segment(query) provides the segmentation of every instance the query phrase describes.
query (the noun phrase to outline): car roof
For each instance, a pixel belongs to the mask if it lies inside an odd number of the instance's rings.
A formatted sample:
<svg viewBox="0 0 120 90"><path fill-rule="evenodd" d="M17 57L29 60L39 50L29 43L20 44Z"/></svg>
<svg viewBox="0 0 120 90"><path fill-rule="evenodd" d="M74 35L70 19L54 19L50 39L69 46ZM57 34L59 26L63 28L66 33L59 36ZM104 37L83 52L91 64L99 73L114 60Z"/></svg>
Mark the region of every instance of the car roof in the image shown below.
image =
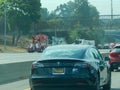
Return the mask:
<svg viewBox="0 0 120 90"><path fill-rule="evenodd" d="M82 49L95 48L95 46L91 45L82 45L70 44L67 44L63 45L56 45L47 47L47 49Z"/></svg>

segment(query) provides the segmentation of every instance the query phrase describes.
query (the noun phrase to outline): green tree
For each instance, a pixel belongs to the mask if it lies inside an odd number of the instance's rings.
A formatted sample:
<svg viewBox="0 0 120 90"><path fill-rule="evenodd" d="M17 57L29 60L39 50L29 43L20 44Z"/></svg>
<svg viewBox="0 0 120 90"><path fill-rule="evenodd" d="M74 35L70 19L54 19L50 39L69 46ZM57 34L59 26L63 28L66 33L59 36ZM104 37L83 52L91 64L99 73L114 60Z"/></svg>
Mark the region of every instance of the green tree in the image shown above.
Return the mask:
<svg viewBox="0 0 120 90"><path fill-rule="evenodd" d="M70 1L64 4L62 4L56 8L54 12L57 16L58 17L60 17L65 18L63 20L65 24L65 27L68 28L68 27L72 28L76 28L87 27L91 28L95 27L99 25L99 13L95 7L90 4L89 4L88 0L73 0L75 1ZM78 26L80 27L77 27Z"/></svg>
<svg viewBox="0 0 120 90"><path fill-rule="evenodd" d="M104 31L102 30L94 30L90 29L92 30L87 29L83 30L84 29L76 29L69 32L69 37L72 43L75 39L82 39L91 40L95 40L96 44L96 46L100 43L102 43L104 39Z"/></svg>
<svg viewBox="0 0 120 90"><path fill-rule="evenodd" d="M21 35L21 34L25 34L28 33L31 27L32 22L33 23L37 23L40 17L40 9L41 5L39 0L7 0L6 4L7 8L7 20L11 29L11 32L13 32L13 44L17 44L17 42L19 39ZM4 1L2 0L0 2L1 7L1 11L4 12Z"/></svg>
<svg viewBox="0 0 120 90"><path fill-rule="evenodd" d="M41 8L41 12L40 10L41 16L41 20L47 21L49 16L49 12L47 8Z"/></svg>
<svg viewBox="0 0 120 90"><path fill-rule="evenodd" d="M47 8L41 8L40 13L41 13L41 17L36 25L36 28L34 34L36 32L40 32L41 30L46 29L48 28L48 24L47 21L49 17L49 13Z"/></svg>
<svg viewBox="0 0 120 90"><path fill-rule="evenodd" d="M95 7L91 5L89 5L90 9L90 20L89 24L91 28L95 27L99 27L99 13L96 8L97 7Z"/></svg>
<svg viewBox="0 0 120 90"><path fill-rule="evenodd" d="M89 5L88 0L75 0L75 9L76 7L75 13L76 17L75 15L77 22L79 22L82 26L87 27L89 26L90 18L89 14L90 16L90 9Z"/></svg>

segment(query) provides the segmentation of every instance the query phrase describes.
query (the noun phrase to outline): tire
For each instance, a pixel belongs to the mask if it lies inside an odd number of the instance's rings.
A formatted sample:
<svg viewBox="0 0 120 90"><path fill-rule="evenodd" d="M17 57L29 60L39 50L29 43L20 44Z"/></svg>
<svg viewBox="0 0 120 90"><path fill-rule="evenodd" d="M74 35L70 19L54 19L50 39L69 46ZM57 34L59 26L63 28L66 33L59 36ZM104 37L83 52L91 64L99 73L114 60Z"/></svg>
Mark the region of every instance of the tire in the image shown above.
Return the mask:
<svg viewBox="0 0 120 90"><path fill-rule="evenodd" d="M98 75L96 78L96 82L95 86L92 86L94 87L90 90L100 90L100 79Z"/></svg>
<svg viewBox="0 0 120 90"><path fill-rule="evenodd" d="M108 82L106 82L108 83L103 86L103 90L111 90L111 73L110 73Z"/></svg>
<svg viewBox="0 0 120 90"><path fill-rule="evenodd" d="M114 68L111 68L112 73L114 70Z"/></svg>

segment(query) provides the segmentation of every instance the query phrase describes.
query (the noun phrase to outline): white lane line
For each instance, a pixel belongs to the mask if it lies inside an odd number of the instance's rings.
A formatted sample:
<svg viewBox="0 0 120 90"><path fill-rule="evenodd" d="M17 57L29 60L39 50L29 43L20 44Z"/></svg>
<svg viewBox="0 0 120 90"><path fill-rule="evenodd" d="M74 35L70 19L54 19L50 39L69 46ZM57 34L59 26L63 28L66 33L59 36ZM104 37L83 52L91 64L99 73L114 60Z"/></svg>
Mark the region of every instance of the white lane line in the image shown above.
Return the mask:
<svg viewBox="0 0 120 90"><path fill-rule="evenodd" d="M24 89L26 90L30 90L30 88L26 88L28 89Z"/></svg>

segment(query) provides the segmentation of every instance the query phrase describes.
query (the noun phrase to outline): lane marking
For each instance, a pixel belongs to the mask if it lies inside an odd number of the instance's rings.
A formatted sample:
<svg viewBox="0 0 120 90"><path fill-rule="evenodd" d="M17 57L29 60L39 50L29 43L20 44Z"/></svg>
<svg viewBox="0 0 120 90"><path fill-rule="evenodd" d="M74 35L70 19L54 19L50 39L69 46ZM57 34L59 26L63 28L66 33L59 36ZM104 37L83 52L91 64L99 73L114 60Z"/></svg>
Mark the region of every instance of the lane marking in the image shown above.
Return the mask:
<svg viewBox="0 0 120 90"><path fill-rule="evenodd" d="M30 88L26 88L28 89L24 89L26 90L30 90Z"/></svg>

